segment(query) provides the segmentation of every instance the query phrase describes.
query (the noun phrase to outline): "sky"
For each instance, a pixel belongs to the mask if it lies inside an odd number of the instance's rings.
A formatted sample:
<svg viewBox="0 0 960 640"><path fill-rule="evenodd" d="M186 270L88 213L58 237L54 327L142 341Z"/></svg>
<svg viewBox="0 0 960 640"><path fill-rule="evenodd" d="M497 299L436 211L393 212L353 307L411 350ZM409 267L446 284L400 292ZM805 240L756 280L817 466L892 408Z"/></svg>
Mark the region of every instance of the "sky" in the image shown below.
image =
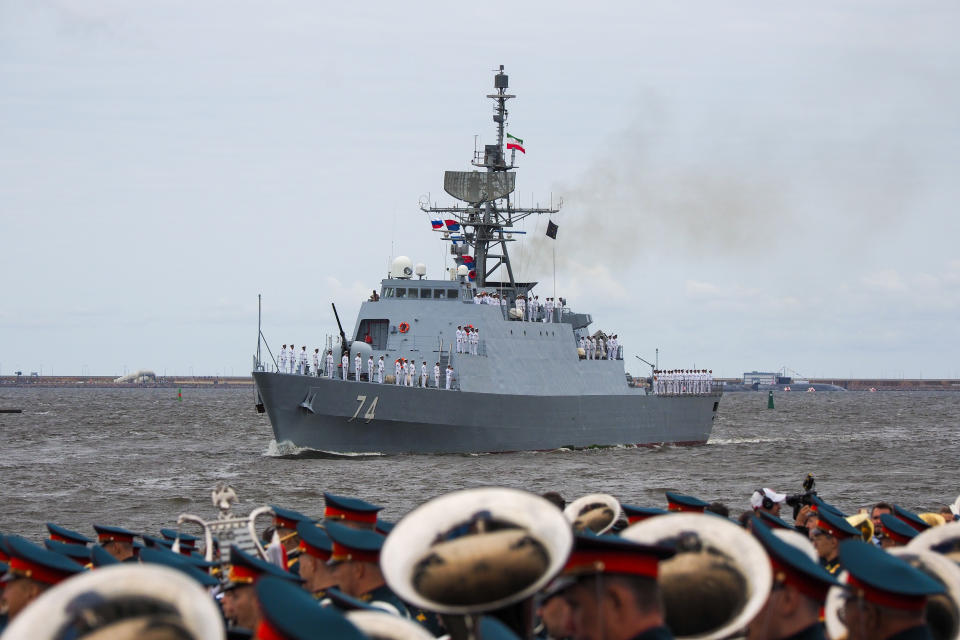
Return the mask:
<svg viewBox="0 0 960 640"><path fill-rule="evenodd" d="M510 78L509 130L526 142L518 162L517 201L524 205L562 201L557 241L545 239L546 218L532 215L519 227L529 233L510 247L519 280L538 280L541 298L555 293L594 318L593 328L619 334L631 372L650 371L634 356L658 360L662 368L709 368L723 378L782 368L810 377L960 378L960 221L955 213L960 194L960 5L951 1L839 0L806 4L748 1L316 3L304 0L252 1L0 0L0 374L115 375L146 368L165 375L246 375L256 348L258 294L262 294L263 333L275 352L282 342L319 346L336 330L331 301L350 332L360 304L385 275L392 256L408 255L438 278L449 262L418 201L453 204L442 188L443 170L469 170L475 142L493 142L492 71L503 63Z"/></svg>

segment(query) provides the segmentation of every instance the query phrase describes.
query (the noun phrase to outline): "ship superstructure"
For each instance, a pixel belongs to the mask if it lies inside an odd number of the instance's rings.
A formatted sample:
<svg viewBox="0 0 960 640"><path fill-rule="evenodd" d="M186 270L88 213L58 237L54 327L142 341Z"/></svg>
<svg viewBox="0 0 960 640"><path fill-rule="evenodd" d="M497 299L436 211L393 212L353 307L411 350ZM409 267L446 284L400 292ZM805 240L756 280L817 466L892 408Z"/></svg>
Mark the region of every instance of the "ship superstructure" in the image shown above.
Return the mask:
<svg viewBox="0 0 960 640"><path fill-rule="evenodd" d="M606 359L587 359L579 348L580 338L589 336L592 316L573 311L559 301L549 317L532 317L518 308L517 299L535 296L537 283L517 280L507 248L518 233L513 226L528 215L555 213L559 208L521 208L513 205L516 144L506 143L508 78L501 66L494 79L494 119L498 139L474 154L473 165L482 171L446 171L444 190L464 204L444 207L421 203L421 208L442 222L438 232L449 245L456 264L442 279L426 279L426 269L404 257L396 258L375 299L362 303L353 331L331 347L334 371L322 359L320 376L291 373L261 360L259 345L253 374L260 400L272 424L276 440L332 453L405 453L492 452L614 445L693 444L706 443L719 402L718 392L664 396L628 384L623 359L612 351ZM396 383L396 361L415 362L414 387ZM470 328L477 339L458 354L457 328ZM377 382L377 364L383 357L384 383ZM419 386L423 363L428 372L428 385ZM447 367L452 367L450 390L446 388ZM347 376L338 365L347 354ZM504 146L513 146L508 163ZM477 300L496 300L496 304L477 304ZM439 381L434 376L435 366L442 372ZM373 357L373 376L367 367Z"/></svg>

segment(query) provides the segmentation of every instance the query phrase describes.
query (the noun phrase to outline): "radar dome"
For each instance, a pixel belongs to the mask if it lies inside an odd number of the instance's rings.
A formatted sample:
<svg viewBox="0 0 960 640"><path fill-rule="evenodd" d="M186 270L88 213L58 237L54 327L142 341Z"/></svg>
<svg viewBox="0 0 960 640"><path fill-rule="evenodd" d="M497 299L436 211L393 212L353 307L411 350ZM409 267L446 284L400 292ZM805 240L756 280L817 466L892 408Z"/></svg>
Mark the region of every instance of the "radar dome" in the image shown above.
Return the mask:
<svg viewBox="0 0 960 640"><path fill-rule="evenodd" d="M407 279L412 278L413 272L413 267L411 259L405 256L398 256L392 261L390 273L392 278Z"/></svg>
<svg viewBox="0 0 960 640"><path fill-rule="evenodd" d="M415 271L416 275L421 277L426 275L426 265L423 263L418 263L415 267Z"/></svg>
<svg viewBox="0 0 960 640"><path fill-rule="evenodd" d="M457 275L462 277L466 277L469 273L469 268L465 265L461 265L457 267Z"/></svg>

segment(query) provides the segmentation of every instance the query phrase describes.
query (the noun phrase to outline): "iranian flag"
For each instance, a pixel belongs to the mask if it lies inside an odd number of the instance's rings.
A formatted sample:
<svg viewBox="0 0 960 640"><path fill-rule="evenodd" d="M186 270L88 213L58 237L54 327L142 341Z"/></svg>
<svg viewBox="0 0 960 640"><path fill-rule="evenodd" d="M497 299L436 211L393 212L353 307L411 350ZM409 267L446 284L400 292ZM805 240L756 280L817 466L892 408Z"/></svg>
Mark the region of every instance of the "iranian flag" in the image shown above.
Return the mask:
<svg viewBox="0 0 960 640"><path fill-rule="evenodd" d="M508 139L506 146L508 150L517 150L525 154L525 150L523 146L523 140L508 133L506 135Z"/></svg>

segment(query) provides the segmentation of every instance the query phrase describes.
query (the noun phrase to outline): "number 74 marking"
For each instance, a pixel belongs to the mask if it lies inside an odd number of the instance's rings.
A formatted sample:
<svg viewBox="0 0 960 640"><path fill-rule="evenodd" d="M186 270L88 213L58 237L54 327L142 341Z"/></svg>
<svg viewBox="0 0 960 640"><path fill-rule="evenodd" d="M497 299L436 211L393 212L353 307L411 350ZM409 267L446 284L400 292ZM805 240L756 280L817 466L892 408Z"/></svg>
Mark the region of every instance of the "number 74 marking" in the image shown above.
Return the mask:
<svg viewBox="0 0 960 640"><path fill-rule="evenodd" d="M366 419L366 423L370 423L375 417L375 411L379 398L377 395L372 401L363 416L364 419ZM359 404L355 412L348 422L352 422L357 418L365 403L367 396L363 395L358 395L357 400Z"/></svg>

